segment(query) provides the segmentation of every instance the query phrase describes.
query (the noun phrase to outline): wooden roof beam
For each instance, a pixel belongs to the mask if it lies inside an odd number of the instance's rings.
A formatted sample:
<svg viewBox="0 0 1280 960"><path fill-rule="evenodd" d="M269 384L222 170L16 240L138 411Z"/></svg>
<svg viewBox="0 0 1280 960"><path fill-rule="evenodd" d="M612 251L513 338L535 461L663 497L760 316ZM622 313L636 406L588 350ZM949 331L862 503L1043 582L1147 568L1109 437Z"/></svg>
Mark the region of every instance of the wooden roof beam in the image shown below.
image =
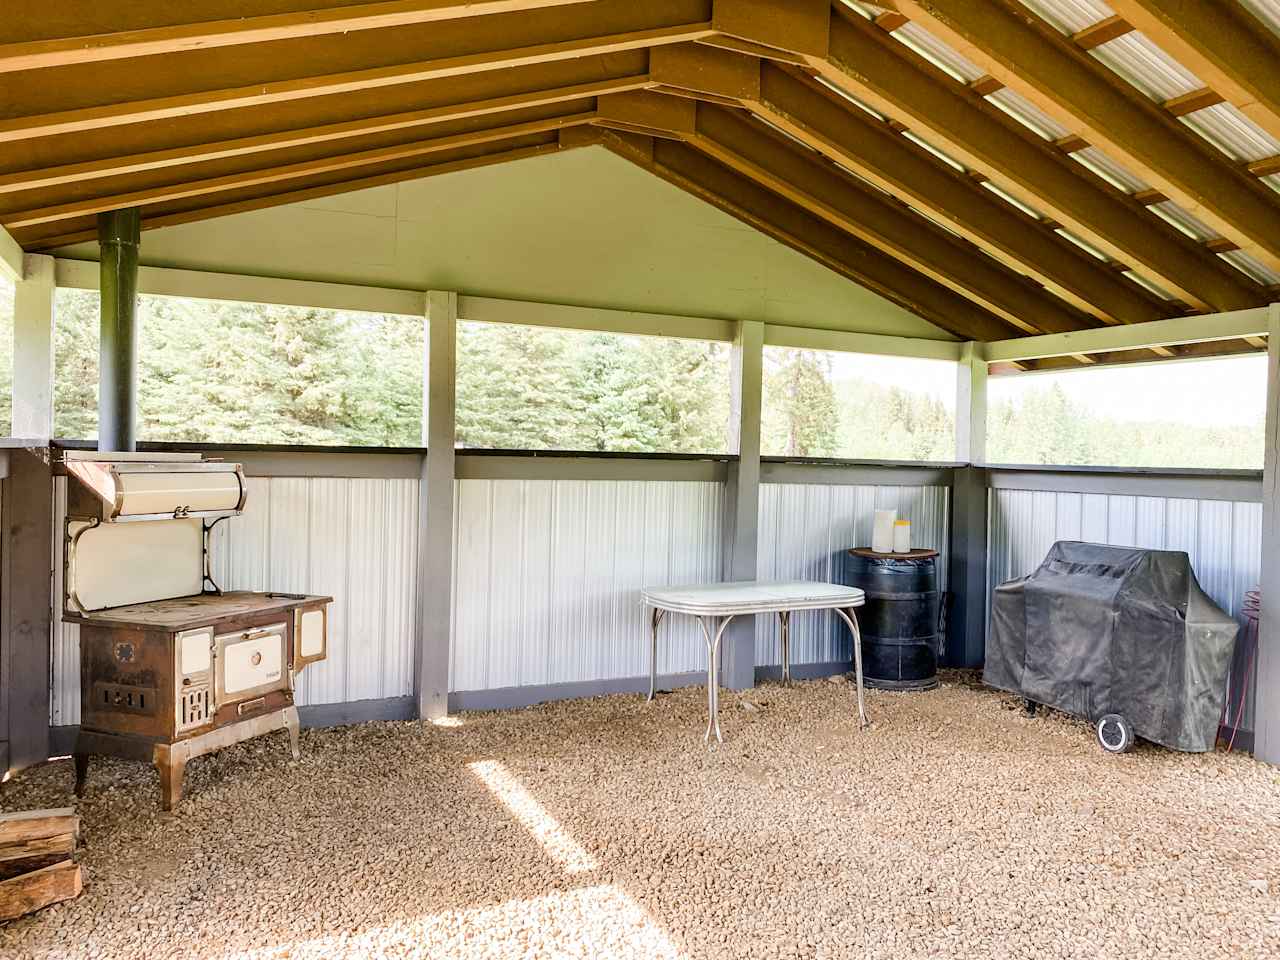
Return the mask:
<svg viewBox="0 0 1280 960"><path fill-rule="evenodd" d="M1275 137L1280 137L1280 39L1241 3L1200 3L1163 0L1117 0L1112 6L1161 48L1203 80L1206 84Z"/></svg>
<svg viewBox="0 0 1280 960"><path fill-rule="evenodd" d="M1141 204L1096 176L946 74L858 17L832 19L829 59L814 66L827 81L846 90L885 115L904 116L958 160L1027 196L1052 218L1115 259L1140 265L1164 286L1201 309L1226 310L1258 305L1263 295L1260 287L1142 208Z"/></svg>
<svg viewBox="0 0 1280 960"><path fill-rule="evenodd" d="M966 339L987 340L1018 335L1021 331L975 304L770 191L746 179L682 142L610 133L603 142L612 151L859 284L878 293L945 330Z"/></svg>
<svg viewBox="0 0 1280 960"><path fill-rule="evenodd" d="M709 22L696 22L652 28L637 27L618 32L583 37L581 27L542 27L537 42L526 42L530 35L517 29L523 21L510 22L513 45L427 60L242 86L202 90L129 100L103 105L0 120L0 143L72 133L81 133L113 127L235 109L261 107L299 100L356 92L522 66L633 50L700 39L713 33ZM624 22L626 9L614 5L611 24ZM644 23L644 10L629 15L631 22ZM171 88L176 79L164 73L165 81ZM207 78L184 80L188 84Z"/></svg>
<svg viewBox="0 0 1280 960"><path fill-rule="evenodd" d="M1093 316L1113 322L1141 322L1167 315L1168 307L1056 234L1047 225L1030 218L969 178L862 111L851 110L836 95L815 83L775 65L762 64L762 92L752 109L786 132L887 191L907 199L1004 261L1024 270Z"/></svg>
<svg viewBox="0 0 1280 960"><path fill-rule="evenodd" d="M499 71L478 75L462 96L447 97L448 91L458 89L457 79L436 80L442 95L423 93L423 102L445 100L442 104L420 109L314 126L289 127L287 117L280 117L281 129L271 133L107 157L84 162L41 167L0 176L0 196L17 192L38 191L175 167L343 141L356 142L360 138L403 131L473 117L641 89L650 85L648 72L594 79L600 71L589 61L584 61L576 77L557 64L551 72L542 64L520 71ZM540 72L549 72L555 77L539 83ZM555 83L578 78L579 83Z"/></svg>
<svg viewBox="0 0 1280 960"><path fill-rule="evenodd" d="M146 207L196 197L213 197L219 194L266 185L285 192L288 182L336 172L351 180L360 179L362 169L448 151L461 147L505 141L525 135L550 132L591 122L597 117L594 109L582 111L580 101L566 105L566 111L560 114L523 121L519 112L499 117L499 124L392 146L322 157L283 166L261 168L208 179L157 185L126 193L112 193L62 204L0 214L0 225L11 231L20 231L61 221L69 221L116 209L143 207L143 221L148 219Z"/></svg>
<svg viewBox="0 0 1280 960"><path fill-rule="evenodd" d="M898 0L897 6L997 78L1019 90L1054 118L1125 161L1129 167L1262 262L1280 269L1280 198L1124 81L1014 0ZM1265 60L1257 64L1261 72L1275 77L1274 57L1268 70ZM1182 4L1180 11L1196 5Z"/></svg>
<svg viewBox="0 0 1280 960"><path fill-rule="evenodd" d="M233 197L216 196L219 202L205 204L201 197L189 198L183 203L158 208L142 219L142 229L147 230L206 220L401 182L540 156L588 144L592 141L561 140L553 132L532 137L526 136L472 146L429 157L422 162L384 171L375 172L358 178L297 185L290 190ZM61 221L21 232L22 241L33 251L44 251L97 238L96 217L89 215L73 222Z"/></svg>
<svg viewBox="0 0 1280 960"><path fill-rule="evenodd" d="M1024 277L977 251L972 245L814 154L750 118L747 113L705 103L697 105L695 131L688 142L721 163L892 256L897 257L921 273L967 297L1028 332L1054 332L1095 327L1098 322Z"/></svg>
<svg viewBox="0 0 1280 960"><path fill-rule="evenodd" d="M1134 30L1134 26L1122 17L1112 15L1072 34L1071 38L1074 43L1083 50L1090 50L1130 33Z"/></svg>
<svg viewBox="0 0 1280 960"><path fill-rule="evenodd" d="M585 0L386 0L382 2L364 3L270 15L188 23L109 33L0 44L0 73L49 68L163 54L412 25L468 17L581 3Z"/></svg>

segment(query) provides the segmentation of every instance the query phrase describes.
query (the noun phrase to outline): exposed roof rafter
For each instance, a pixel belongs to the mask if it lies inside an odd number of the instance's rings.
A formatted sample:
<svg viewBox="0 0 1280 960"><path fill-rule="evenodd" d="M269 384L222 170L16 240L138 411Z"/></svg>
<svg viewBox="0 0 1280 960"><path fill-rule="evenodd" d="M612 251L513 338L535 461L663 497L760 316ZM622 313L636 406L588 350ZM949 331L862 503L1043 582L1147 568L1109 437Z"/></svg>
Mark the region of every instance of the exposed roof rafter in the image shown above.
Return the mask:
<svg viewBox="0 0 1280 960"><path fill-rule="evenodd" d="M1014 0L897 0L897 6L994 76L1017 89L1056 120L1124 160L1136 172L1262 262L1280 270L1280 198L1167 113Z"/></svg>

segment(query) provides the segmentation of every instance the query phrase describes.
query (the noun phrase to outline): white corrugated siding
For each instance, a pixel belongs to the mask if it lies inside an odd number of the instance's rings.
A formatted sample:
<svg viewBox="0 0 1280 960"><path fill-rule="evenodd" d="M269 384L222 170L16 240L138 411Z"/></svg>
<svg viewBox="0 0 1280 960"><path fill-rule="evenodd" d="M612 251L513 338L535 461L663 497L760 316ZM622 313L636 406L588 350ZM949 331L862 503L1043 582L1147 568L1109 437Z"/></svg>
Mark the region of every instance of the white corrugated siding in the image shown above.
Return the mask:
<svg viewBox="0 0 1280 960"><path fill-rule="evenodd" d="M723 483L690 481L518 480L469 479L456 483L453 633L449 689L467 691L642 676L648 674L648 621L638 593L643 586L720 580ZM673 616L660 632L657 672L674 673L705 669L704 644L694 619Z"/></svg>
<svg viewBox="0 0 1280 960"><path fill-rule="evenodd" d="M412 693L413 614L417 540L418 482L404 479L251 478L245 514L217 524L213 537L214 578L222 588L331 594L328 659L306 668L297 680L298 703L304 705L406 696ZM60 725L79 723L78 628L56 618L61 603L55 604L51 722ZM65 480L58 481L58 531L65 506Z"/></svg>
<svg viewBox="0 0 1280 960"><path fill-rule="evenodd" d="M869 545L875 509L897 509L899 518L911 520L913 545L937 549L942 553L938 561L940 589L946 590L949 490L940 486L846 486L830 484L761 484L757 575L762 579L808 579L843 582L844 573L839 553L853 547ZM852 647L847 628L831 611L796 613L791 622L791 659L793 664L851 661ZM756 665L776 665L782 662L776 616L759 616L756 625Z"/></svg>
<svg viewBox="0 0 1280 960"><path fill-rule="evenodd" d="M991 503L988 584L992 589L1001 582L1033 572L1056 540L1078 540L1115 545L1186 551L1202 589L1222 608L1239 619L1245 592L1258 586L1261 560L1262 509L1261 503L1043 491L993 490Z"/></svg>

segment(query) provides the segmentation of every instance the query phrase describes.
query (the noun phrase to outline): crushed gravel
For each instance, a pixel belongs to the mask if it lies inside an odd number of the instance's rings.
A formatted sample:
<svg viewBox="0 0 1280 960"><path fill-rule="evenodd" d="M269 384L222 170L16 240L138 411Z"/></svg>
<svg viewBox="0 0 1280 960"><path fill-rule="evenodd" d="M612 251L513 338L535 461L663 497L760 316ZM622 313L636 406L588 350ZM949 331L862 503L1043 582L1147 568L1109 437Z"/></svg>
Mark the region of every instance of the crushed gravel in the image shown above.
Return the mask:
<svg viewBox="0 0 1280 960"><path fill-rule="evenodd" d="M715 751L702 746L704 694L694 687L647 703L632 695L568 702L511 712L462 715L451 724L383 723L303 732L303 760L291 763L282 733L191 762L183 804L172 815L159 812L157 774L141 764L95 760L81 813L85 894L0 928L0 956L7 958L601 957L902 958L1255 958L1280 955L1280 772L1240 754L1185 755L1144 744L1128 756L1103 755L1085 724L1057 714L1024 717L1019 701L981 688L964 674L947 674L940 690L921 694L868 693L872 729L858 733L850 685L821 681L721 695L725 744ZM3 787L0 809L11 810L70 804L72 764L63 760L29 772Z"/></svg>

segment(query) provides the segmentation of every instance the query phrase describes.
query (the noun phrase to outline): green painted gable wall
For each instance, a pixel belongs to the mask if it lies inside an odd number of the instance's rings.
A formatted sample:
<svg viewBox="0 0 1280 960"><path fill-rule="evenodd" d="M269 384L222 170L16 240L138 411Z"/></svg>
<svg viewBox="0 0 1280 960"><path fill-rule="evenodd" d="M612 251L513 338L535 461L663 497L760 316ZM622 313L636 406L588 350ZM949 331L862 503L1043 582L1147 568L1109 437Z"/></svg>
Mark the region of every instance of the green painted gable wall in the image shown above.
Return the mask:
<svg viewBox="0 0 1280 960"><path fill-rule="evenodd" d="M593 147L143 233L141 259L146 265L419 289L449 289L476 295L920 337L952 339L946 332L601 148ZM96 260L97 244L81 244L58 252L63 256Z"/></svg>

